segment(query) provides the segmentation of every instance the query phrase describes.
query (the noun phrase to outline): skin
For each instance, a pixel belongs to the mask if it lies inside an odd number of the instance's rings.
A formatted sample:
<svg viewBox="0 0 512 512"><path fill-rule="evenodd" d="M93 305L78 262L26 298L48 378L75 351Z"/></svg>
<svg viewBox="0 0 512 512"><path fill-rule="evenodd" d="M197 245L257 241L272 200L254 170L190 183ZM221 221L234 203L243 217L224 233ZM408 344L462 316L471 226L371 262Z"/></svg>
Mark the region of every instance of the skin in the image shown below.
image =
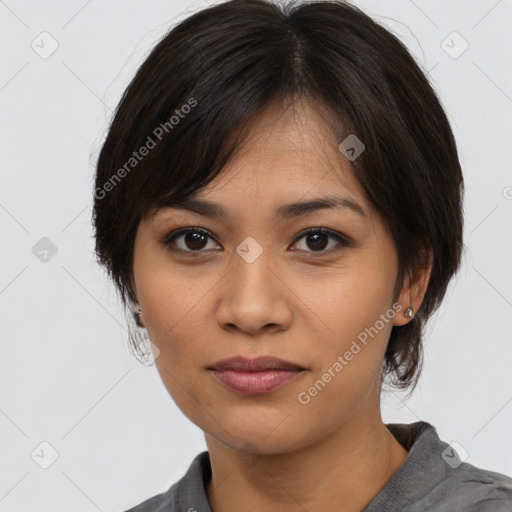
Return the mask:
<svg viewBox="0 0 512 512"><path fill-rule="evenodd" d="M313 108L303 101L286 110L267 109L253 125L247 142L216 179L198 193L198 197L220 204L230 213L223 221L180 209L161 209L139 225L134 246L134 288L150 339L161 350L155 364L171 397L186 416L204 431L212 468L212 478L207 487L208 499L213 511L361 511L381 491L409 454L385 427L380 412L381 366L392 327L412 321L403 314L410 305L416 312L422 303L431 268L417 270L405 285L397 301L402 307L366 345L306 405L298 400L299 393L306 391L348 350L357 336L392 308L393 289L398 270L396 247L389 231L363 193L338 145ZM252 357L271 355L299 364L307 370L289 383L263 395L244 395L221 384L206 367L233 355ZM278 221L273 214L279 205L330 195L347 197L361 205L369 216L363 217L348 209L325 209ZM212 235L198 241L180 235L171 246L184 252L173 252L161 242L170 233L187 226L205 228ZM311 237L299 235L304 229L323 227L353 240L353 247L341 246L335 237L324 238L320 250ZM250 264L235 251L246 237L253 237L264 251Z"/></svg>

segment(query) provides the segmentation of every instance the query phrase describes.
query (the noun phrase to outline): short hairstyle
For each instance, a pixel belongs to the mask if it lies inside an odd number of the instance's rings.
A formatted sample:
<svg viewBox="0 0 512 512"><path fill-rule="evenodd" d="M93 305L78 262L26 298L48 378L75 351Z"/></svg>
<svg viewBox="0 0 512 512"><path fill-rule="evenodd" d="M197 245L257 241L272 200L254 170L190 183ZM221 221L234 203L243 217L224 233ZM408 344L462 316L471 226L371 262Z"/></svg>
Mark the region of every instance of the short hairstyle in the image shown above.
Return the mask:
<svg viewBox="0 0 512 512"><path fill-rule="evenodd" d="M399 268L394 295L396 300L408 274L432 257L432 271L424 299L414 318L405 325L392 328L382 367L382 378L398 389L416 386L422 366L422 341L424 324L441 303L450 280L459 268L463 246L463 178L454 137L442 104L428 78L400 40L358 8L342 0L277 3L265 0L230 0L202 9L177 24L155 45L127 87L115 111L97 161L93 214L96 256L114 282L124 305L137 305L133 284L133 258L134 240L139 222L171 199L178 201L207 185L219 173L241 145L253 118L268 105L283 104L291 98L306 98L322 112L329 130L339 143L352 133L365 144L365 149L351 164L355 177L391 232L397 249Z"/></svg>

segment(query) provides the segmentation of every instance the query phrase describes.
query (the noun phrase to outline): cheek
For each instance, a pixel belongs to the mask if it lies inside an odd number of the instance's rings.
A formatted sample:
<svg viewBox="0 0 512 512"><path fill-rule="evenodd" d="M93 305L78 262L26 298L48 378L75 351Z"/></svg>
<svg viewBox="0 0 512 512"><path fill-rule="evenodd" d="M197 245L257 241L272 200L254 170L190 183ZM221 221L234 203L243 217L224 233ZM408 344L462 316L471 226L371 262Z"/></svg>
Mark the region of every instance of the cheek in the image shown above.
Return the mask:
<svg viewBox="0 0 512 512"><path fill-rule="evenodd" d="M208 294L214 284L205 277L198 276L192 277L188 274L176 272L168 269L160 272L153 267L152 272L148 273L141 281L140 293L144 320L149 337L160 351L156 364L161 377L168 391L179 407L186 411L195 404L191 397L201 396L200 380L203 376L203 368L212 361L207 358L207 348L213 342L207 333L212 319L208 320Z"/></svg>
<svg viewBox="0 0 512 512"><path fill-rule="evenodd" d="M297 294L301 296L311 316L331 337L346 340L357 335L366 328L373 326L378 319L390 308L394 283L393 279L394 275L390 269L385 268L372 258L366 258L362 255L349 263L343 268L331 273L326 279L312 279L304 275Z"/></svg>
<svg viewBox="0 0 512 512"><path fill-rule="evenodd" d="M308 386L313 386L311 393L307 392L306 401L310 396L312 409L333 399L343 409L357 407L357 401L373 387L376 379L380 377L380 370L391 331L394 314L391 304L394 279L390 263L375 258L369 251L366 255L362 254L323 282L305 279L304 284L307 288L306 303L314 314L306 313L308 308L304 309L303 314L311 314L308 326L316 324L322 332L322 336L315 345L315 350L321 361L321 365L308 381ZM313 397L313 393L318 393L319 399Z"/></svg>
<svg viewBox="0 0 512 512"><path fill-rule="evenodd" d="M192 270L185 270L160 259L153 258L154 262L147 260L144 266L140 266L138 274L136 274L137 288L143 312L143 319L150 335L151 339L162 344L168 338L172 339L181 338L180 332L184 334L192 332L202 324L201 307L205 297L214 284L211 278L206 274L202 276Z"/></svg>
<svg viewBox="0 0 512 512"><path fill-rule="evenodd" d="M179 277L171 278L167 276L158 277L158 273L154 273L146 283L148 287L143 298L144 319L150 339L161 351L156 361L156 367L169 394L180 409L191 421L196 422L201 418L201 408L197 405L203 392L201 390L203 367L207 363L204 359L204 350L207 339L201 308L202 303L196 295L188 282Z"/></svg>

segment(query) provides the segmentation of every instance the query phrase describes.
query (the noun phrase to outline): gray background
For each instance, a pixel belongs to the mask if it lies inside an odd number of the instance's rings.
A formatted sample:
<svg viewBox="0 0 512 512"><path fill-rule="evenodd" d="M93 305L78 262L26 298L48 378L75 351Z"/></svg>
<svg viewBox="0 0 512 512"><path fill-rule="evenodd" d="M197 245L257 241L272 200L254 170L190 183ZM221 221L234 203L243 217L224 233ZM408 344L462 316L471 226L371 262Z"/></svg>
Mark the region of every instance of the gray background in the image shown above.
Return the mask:
<svg viewBox="0 0 512 512"><path fill-rule="evenodd" d="M2 150L0 200L1 253L0 276L1 345L0 374L0 510L5 511L121 511L165 489L181 477L195 455L206 448L201 431L181 414L164 389L155 367L144 367L128 351L125 317L112 286L94 260L91 218L94 166L113 109L141 61L172 24L204 6L207 2L89 0L31 2L0 0L0 133ZM466 181L466 254L462 270L450 286L444 304L428 326L424 369L418 389L407 402L400 393L386 392L383 398L383 417L386 422L412 422L420 419L434 423L443 441L456 442L468 452L468 462L512 476L512 384L510 366L512 351L512 174L511 170L512 60L512 0L458 1L397 0L354 2L400 37L429 72L446 109L457 140ZM30 45L50 49L51 39L42 32L47 31L59 46L52 55L44 59ZM40 443L47 442L58 452L58 458L47 470L40 467L51 450ZM37 253L49 245L46 236L58 251L42 262ZM466 51L454 58L463 46L452 32L456 31L470 44Z"/></svg>

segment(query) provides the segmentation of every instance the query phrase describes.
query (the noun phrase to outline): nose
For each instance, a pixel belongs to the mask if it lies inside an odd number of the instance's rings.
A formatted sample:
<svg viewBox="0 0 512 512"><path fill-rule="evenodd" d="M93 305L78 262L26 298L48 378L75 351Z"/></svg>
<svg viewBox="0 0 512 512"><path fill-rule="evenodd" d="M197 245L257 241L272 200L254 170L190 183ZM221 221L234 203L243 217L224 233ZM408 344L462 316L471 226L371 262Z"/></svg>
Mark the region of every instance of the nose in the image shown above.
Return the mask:
<svg viewBox="0 0 512 512"><path fill-rule="evenodd" d="M248 262L238 255L234 254L232 266L218 288L220 294L217 312L217 322L223 329L231 331L238 329L253 336L261 331L269 333L288 329L292 318L290 299L293 295L277 265L273 264L270 251L264 251L254 261Z"/></svg>

